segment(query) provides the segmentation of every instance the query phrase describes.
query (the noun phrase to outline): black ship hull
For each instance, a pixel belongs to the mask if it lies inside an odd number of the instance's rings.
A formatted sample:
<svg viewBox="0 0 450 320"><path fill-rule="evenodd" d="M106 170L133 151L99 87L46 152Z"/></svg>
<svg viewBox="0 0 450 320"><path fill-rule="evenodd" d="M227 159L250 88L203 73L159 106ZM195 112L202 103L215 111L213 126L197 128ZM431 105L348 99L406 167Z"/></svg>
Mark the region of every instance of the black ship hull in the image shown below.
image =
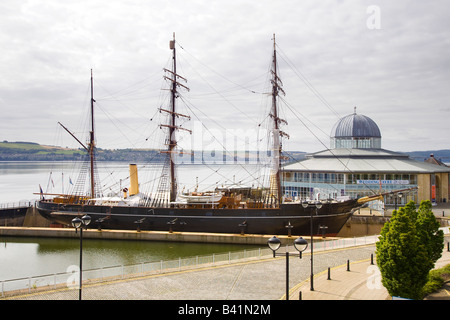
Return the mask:
<svg viewBox="0 0 450 320"><path fill-rule="evenodd" d="M21 207L9 208L0 209L0 226L22 226L25 220L26 214L30 206L25 206Z"/></svg>
<svg viewBox="0 0 450 320"><path fill-rule="evenodd" d="M284 204L279 208L229 209L218 209L168 208L113 206L59 204L47 201L39 201L37 208L40 214L53 222L71 226L71 219L87 214L91 216L90 228L128 230L134 230L138 229L152 231L217 233L248 234L284 235L290 234L301 235L310 235L311 215L313 219L313 234L336 235L350 217L355 209L360 206L355 199L342 202L324 203L321 209L316 212L316 208L312 206L305 209L301 204Z"/></svg>

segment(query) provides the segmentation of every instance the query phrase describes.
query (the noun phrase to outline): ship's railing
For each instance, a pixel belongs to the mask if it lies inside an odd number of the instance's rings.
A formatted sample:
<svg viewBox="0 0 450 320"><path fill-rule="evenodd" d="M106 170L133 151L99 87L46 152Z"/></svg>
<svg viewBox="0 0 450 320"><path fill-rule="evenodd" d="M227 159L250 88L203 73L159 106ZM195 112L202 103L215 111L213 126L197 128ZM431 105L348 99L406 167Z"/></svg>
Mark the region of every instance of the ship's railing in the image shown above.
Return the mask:
<svg viewBox="0 0 450 320"><path fill-rule="evenodd" d="M272 252L267 246L255 249L232 252L220 253L210 255L186 257L172 260L165 260L149 262L145 262L129 265L120 265L91 269L83 270L83 285L122 279L133 278L199 268L230 264L238 262L263 259L272 257ZM1 297L15 296L17 295L34 293L49 290L78 288L79 274L78 266L70 266L66 272L20 278L0 281ZM314 240L314 252L351 247L370 244L374 244L378 240L379 235L361 237ZM282 253L287 251L294 252L293 246L283 246L277 251ZM306 253L310 252L310 247L304 252Z"/></svg>
<svg viewBox="0 0 450 320"><path fill-rule="evenodd" d="M26 207L30 207L34 205L35 201L33 200L23 200L23 201L7 203L0 203L0 209L10 209Z"/></svg>

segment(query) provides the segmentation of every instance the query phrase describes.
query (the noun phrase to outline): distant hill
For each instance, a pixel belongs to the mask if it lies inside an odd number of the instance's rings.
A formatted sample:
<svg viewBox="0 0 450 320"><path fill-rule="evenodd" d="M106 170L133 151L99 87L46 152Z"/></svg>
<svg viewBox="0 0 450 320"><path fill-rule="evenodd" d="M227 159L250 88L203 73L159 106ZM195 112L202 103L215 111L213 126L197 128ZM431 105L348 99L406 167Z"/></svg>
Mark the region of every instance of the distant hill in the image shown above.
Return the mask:
<svg viewBox="0 0 450 320"><path fill-rule="evenodd" d="M0 161L72 161L81 160L87 156L86 152L83 148L77 149L65 148L54 146L41 145L33 142L12 142L4 141L0 143ZM158 151L149 149L150 150L135 150L131 149L111 150L97 149L97 160L102 161L131 161L138 162L154 158L154 161L158 161L162 159Z"/></svg>
<svg viewBox="0 0 450 320"><path fill-rule="evenodd" d="M56 146L41 145L33 142L12 142L4 141L0 143L0 161L72 161L81 160L87 155L83 148L78 149L64 148ZM102 161L153 162L162 162L165 158L158 150L152 149L97 149L97 160ZM225 156L219 151L194 151L194 154L183 155L180 159L186 162L201 163L224 163L232 163L237 160L240 163L255 163L256 159L258 155L256 151L244 152L228 152ZM410 157L419 161L423 161L431 155L445 163L450 163L450 150L430 150L428 151L420 151L406 152ZM286 157L286 161L299 161L305 158L305 152L297 151L288 151L284 154Z"/></svg>
<svg viewBox="0 0 450 320"><path fill-rule="evenodd" d="M412 158L419 161L422 161L430 157L431 154L433 154L435 158L445 163L450 163L450 151L449 149L445 149L443 150L435 150L421 151L417 151L407 152L408 155Z"/></svg>
<svg viewBox="0 0 450 320"><path fill-rule="evenodd" d="M45 161L58 160L68 160L80 158L84 152L80 150L76 149L60 148L62 147L39 145L41 144L30 142L12 142L4 141L0 143L0 161L30 161L41 160Z"/></svg>
<svg viewBox="0 0 450 320"><path fill-rule="evenodd" d="M41 145L33 142L12 142L4 141L0 143L0 161L76 161L83 160L87 155L86 151L82 148L78 149L64 148L56 146ZM244 152L246 151L230 152L224 155L221 151L210 151L196 151L178 155L177 159L178 163L190 163L199 164L204 163L215 164L213 163L221 164L225 163L230 164L237 162L242 164L249 163L256 163L258 155L261 158L271 156L261 152L259 155L256 151ZM99 161L117 161L138 162L160 162L164 161L164 156L159 150L151 149L119 149L111 150L98 148L96 159ZM305 152L285 152L286 161L297 161L305 158Z"/></svg>

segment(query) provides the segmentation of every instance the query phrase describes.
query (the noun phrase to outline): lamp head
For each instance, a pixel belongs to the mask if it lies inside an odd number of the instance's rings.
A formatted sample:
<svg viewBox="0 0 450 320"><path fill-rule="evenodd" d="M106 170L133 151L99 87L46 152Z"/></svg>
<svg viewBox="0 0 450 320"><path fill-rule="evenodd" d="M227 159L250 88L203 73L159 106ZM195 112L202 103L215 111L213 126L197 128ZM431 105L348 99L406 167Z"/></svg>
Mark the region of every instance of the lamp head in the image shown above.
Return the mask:
<svg viewBox="0 0 450 320"><path fill-rule="evenodd" d="M79 218L77 217L73 219L72 219L71 223L73 224L71 225L77 229L81 226L82 222L83 221Z"/></svg>
<svg viewBox="0 0 450 320"><path fill-rule="evenodd" d="M275 236L274 236L268 240L268 245L270 249L274 252L278 250L281 245L281 241Z"/></svg>
<svg viewBox="0 0 450 320"><path fill-rule="evenodd" d="M321 208L323 204L321 203L323 202L317 201L315 204L316 208L319 209Z"/></svg>
<svg viewBox="0 0 450 320"><path fill-rule="evenodd" d="M91 217L88 215L84 215L81 219L84 225L85 226L89 225L91 221Z"/></svg>
<svg viewBox="0 0 450 320"><path fill-rule="evenodd" d="M302 252L308 247L308 242L304 239L301 236L294 241L294 247L295 247L297 251Z"/></svg>

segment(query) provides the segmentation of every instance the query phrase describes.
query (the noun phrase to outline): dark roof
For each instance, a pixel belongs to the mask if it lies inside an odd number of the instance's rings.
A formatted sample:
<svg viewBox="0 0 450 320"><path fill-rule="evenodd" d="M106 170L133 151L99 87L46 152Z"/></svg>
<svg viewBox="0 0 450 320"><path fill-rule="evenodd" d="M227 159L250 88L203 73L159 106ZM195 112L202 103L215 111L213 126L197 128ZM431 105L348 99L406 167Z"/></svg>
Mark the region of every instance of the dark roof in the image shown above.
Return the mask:
<svg viewBox="0 0 450 320"><path fill-rule="evenodd" d="M435 158L434 155L435 154L431 154L429 158L424 160L426 161L425 162L434 164L442 166L447 166L446 164L441 161Z"/></svg>

